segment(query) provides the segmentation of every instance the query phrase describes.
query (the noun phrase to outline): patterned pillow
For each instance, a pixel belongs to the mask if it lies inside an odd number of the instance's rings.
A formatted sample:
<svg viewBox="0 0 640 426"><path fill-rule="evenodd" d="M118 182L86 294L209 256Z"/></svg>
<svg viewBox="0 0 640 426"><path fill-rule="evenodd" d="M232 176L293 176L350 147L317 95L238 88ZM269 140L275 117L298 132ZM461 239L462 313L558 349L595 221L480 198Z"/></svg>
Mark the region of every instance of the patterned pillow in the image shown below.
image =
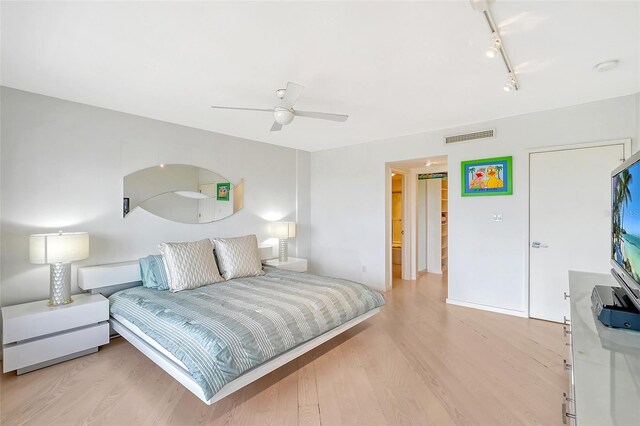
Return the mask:
<svg viewBox="0 0 640 426"><path fill-rule="evenodd" d="M257 238L255 235L248 235L243 237L229 238L217 238L213 240L220 271L226 280L243 277L264 275L258 249Z"/></svg>
<svg viewBox="0 0 640 426"><path fill-rule="evenodd" d="M210 240L207 239L196 242L176 243L163 243L158 246L164 258L164 263L167 274L169 288L171 292L175 292L187 289L197 288L201 286L218 282L223 281L218 270L213 253L213 246Z"/></svg>

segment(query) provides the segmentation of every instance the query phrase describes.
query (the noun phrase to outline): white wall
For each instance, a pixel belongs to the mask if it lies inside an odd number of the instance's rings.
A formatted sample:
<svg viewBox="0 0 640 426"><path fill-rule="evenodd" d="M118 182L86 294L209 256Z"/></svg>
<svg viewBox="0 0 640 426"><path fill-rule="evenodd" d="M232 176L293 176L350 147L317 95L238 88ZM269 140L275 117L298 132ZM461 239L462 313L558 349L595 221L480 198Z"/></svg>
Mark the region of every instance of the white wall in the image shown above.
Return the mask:
<svg viewBox="0 0 640 426"><path fill-rule="evenodd" d="M640 91L636 96L636 112L637 116L636 121L636 139L634 140L639 141L640 139ZM640 146L636 145L636 149L640 148Z"/></svg>
<svg viewBox="0 0 640 426"><path fill-rule="evenodd" d="M157 244L163 241L185 241L218 236L233 236L256 233L260 242L267 239L267 221L272 220L300 220L298 238L291 243L290 251L306 258L309 253L309 153L232 137L2 87L1 154L1 274L2 306L48 298L49 270L47 265L28 264L28 234L57 231L88 231L90 235L90 259L74 263L72 291L77 291L75 271L77 266L132 260L157 251ZM238 213L219 222L193 225L170 222L139 209L122 218L122 178L128 173L160 163L191 164L215 171L235 184L244 177L244 208Z"/></svg>
<svg viewBox="0 0 640 426"><path fill-rule="evenodd" d="M469 126L406 136L359 145L311 153L311 207L313 272L361 281L379 289L386 289L389 284L386 273L385 243L388 236L385 207L388 179L385 164L389 162L448 154L449 179L449 298L458 301L497 307L519 313L526 311L527 210L528 190L528 148L637 137L638 115L637 96L633 95L560 109L507 118ZM513 196L460 198L460 162L464 160L507 155L513 155L514 191ZM446 135L488 128L497 128L497 138L445 146L443 139ZM501 223L492 222L492 214L501 212L505 220Z"/></svg>

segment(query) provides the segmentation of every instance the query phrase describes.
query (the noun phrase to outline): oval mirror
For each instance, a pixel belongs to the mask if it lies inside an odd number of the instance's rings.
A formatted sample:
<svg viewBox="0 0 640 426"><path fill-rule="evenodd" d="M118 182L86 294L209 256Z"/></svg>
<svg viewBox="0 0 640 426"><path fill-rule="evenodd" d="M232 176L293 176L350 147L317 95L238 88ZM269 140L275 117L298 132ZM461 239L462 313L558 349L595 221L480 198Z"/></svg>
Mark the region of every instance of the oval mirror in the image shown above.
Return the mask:
<svg viewBox="0 0 640 426"><path fill-rule="evenodd" d="M243 206L243 180L233 185L225 178L211 171L194 166L188 165L171 164L151 167L135 172L124 177L123 184L124 188L123 217L138 207L158 216L172 221L186 223L206 223L220 220L230 216L240 210Z"/></svg>

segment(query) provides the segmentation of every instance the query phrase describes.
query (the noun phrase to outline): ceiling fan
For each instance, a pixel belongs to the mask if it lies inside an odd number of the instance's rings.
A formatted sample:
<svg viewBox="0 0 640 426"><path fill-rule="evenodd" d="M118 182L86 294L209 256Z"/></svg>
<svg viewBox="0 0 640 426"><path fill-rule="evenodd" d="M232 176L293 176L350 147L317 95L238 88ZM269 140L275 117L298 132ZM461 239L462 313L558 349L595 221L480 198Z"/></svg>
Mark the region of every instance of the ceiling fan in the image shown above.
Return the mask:
<svg viewBox="0 0 640 426"><path fill-rule="evenodd" d="M339 122L347 121L348 115L317 112L293 110L293 105L302 93L304 86L292 82L288 82L286 89L278 89L275 94L282 101L272 109L232 107L218 106L211 106L212 108L221 109L243 110L272 112L275 120L270 130L273 131L280 131L284 125L290 124L296 116L334 121Z"/></svg>

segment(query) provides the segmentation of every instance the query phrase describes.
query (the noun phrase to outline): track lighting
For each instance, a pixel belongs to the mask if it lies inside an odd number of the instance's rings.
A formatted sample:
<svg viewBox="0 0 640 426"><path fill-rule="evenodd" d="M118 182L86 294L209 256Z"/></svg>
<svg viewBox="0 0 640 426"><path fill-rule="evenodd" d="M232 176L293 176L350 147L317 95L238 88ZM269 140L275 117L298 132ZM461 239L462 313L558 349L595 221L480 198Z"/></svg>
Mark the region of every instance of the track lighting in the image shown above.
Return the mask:
<svg viewBox="0 0 640 426"><path fill-rule="evenodd" d="M472 8L483 15L488 25L491 36L491 45L485 52L487 57L494 58L500 56L505 65L508 76L508 80L503 89L508 92L520 90L520 87L515 75L514 70L507 55L506 49L500 34L498 26L496 24L490 9L490 1L484 0L470 0Z"/></svg>
<svg viewBox="0 0 640 426"><path fill-rule="evenodd" d="M515 77L512 73L510 73L507 82L504 87L505 92L510 92L513 90L517 90L517 85Z"/></svg>
<svg viewBox="0 0 640 426"><path fill-rule="evenodd" d="M495 31L492 35L491 42L491 46L487 49L486 54L487 57L491 58L495 58L499 52L501 47L501 40L496 32Z"/></svg>

